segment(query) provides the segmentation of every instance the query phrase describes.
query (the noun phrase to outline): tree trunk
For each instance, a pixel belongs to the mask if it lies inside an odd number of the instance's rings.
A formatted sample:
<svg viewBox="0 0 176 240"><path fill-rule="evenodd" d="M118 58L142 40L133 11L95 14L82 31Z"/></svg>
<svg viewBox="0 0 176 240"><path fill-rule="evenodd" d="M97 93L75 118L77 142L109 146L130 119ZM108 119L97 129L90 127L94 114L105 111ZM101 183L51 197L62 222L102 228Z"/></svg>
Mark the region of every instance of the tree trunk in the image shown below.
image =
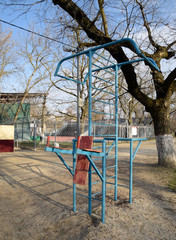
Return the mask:
<svg viewBox="0 0 176 240"><path fill-rule="evenodd" d="M176 167L176 152L175 150L173 138L171 126L170 119L169 109L163 108L163 107L159 109L158 109L151 113L152 117L153 117L155 134L156 140L156 145L158 153L158 163L159 165Z"/></svg>

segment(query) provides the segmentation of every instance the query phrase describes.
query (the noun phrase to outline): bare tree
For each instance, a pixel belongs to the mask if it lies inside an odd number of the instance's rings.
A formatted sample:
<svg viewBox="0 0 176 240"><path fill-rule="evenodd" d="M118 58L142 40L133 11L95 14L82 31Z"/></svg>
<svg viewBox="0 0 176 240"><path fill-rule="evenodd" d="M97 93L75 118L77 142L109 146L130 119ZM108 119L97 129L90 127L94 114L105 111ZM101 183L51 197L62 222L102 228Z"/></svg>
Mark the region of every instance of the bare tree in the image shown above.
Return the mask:
<svg viewBox="0 0 176 240"><path fill-rule="evenodd" d="M176 165L176 154L174 148L172 132L170 125L170 111L171 97L175 89L176 67L166 76L161 72L151 69L152 81L155 91L155 98L148 96L140 87L136 73L133 65L122 66L122 71L127 83L129 93L145 106L146 111L150 112L153 119L156 138L156 142L158 151L158 160L160 165ZM145 44L143 49L141 48L143 52L146 56L152 58L156 63L160 68L162 59L169 60L175 56L175 51L174 47L176 43L174 36L168 39L168 36L162 36L162 41L160 36L153 30L159 27L166 27L169 25L164 25L163 21L158 22L155 16L157 10L156 5L153 5L152 10L149 1L143 1L136 0L132 1L122 1L124 4L127 11L126 13L130 16L126 21L126 35L129 35L130 31L136 29L135 24L141 24L144 26L143 31L145 30L147 47ZM81 2L77 1L77 5L75 2L66 0L53 0L54 4L59 6L63 9L74 19L75 19L86 33L89 38L93 40L97 44L104 44L112 41L113 39L107 35L104 29L99 28L99 24L92 18L91 13L80 7ZM109 52L118 63L128 61L128 57L122 48L124 44L112 46L107 49ZM103 17L101 20L101 25L105 27ZM131 45L124 45L130 49L131 49ZM115 1L111 1L113 6L115 6ZM104 1L105 4L110 1ZM121 21L119 17L119 25ZM113 33L115 36L115 28ZM128 8L129 3L131 6ZM149 12L149 6L151 10Z"/></svg>
<svg viewBox="0 0 176 240"><path fill-rule="evenodd" d="M12 32L4 32L2 29L1 24L0 26L0 93L1 91L1 86L3 77L7 76L12 72L10 68L9 68L12 63L13 63L14 59L14 57L12 53L13 47L13 43L11 38L12 34Z"/></svg>
<svg viewBox="0 0 176 240"><path fill-rule="evenodd" d="M23 71L22 82L22 83L24 87L24 94L17 109L14 120L15 123L16 121L22 105L26 97L30 91L35 89L36 87L40 85L40 90L42 84L45 85L46 92L47 90L47 82L46 82L51 74L49 70L50 66L52 70L51 64L53 63L50 49L48 43L48 41L42 41L38 38L32 35L31 34L31 38L27 37L23 44L20 44L18 54L20 57L20 64L23 59L23 65L19 67L22 73ZM50 81L49 84L51 85Z"/></svg>
<svg viewBox="0 0 176 240"><path fill-rule="evenodd" d="M125 37L130 37L136 40L142 52L148 57L152 58L157 64L161 68L161 72L157 72L148 66L147 70L150 77L146 78L142 71L140 71L140 79L136 73L136 66L131 64L121 68L127 84L128 92L144 106L146 111L150 113L153 119L156 139L156 143L158 151L158 162L162 165L176 165L176 153L174 149L172 130L170 122L170 109L172 96L176 89L176 67L172 63L174 62L176 41L175 37L176 26L171 14L167 16L163 5L168 3L163 0L156 1L154 0L126 0L112 1L106 0L102 1L90 0L92 1L80 0L76 1L70 0L52 0L53 4L56 5L56 12L63 13L64 10L71 26L74 19L79 24L82 34L88 36L82 46L86 46L109 43L118 38ZM133 51L130 44L122 43L107 48L112 57L119 63L130 60L123 46ZM149 78L151 86L150 91L141 87L141 78L145 83ZM170 63L170 73L164 69L163 61L165 64ZM62 30L65 28L62 25Z"/></svg>

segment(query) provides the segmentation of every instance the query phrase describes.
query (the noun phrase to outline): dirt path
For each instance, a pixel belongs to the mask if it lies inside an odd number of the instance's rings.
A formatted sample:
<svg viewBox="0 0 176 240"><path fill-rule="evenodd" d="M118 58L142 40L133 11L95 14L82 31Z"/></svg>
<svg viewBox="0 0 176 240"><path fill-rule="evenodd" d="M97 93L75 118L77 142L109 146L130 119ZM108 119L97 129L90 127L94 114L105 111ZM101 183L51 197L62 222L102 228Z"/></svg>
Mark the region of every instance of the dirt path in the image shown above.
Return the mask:
<svg viewBox="0 0 176 240"><path fill-rule="evenodd" d="M118 193L118 202L114 204L113 197L113 191L108 191L106 201L106 223L102 224L100 220L101 212L101 206L94 204L93 213L91 217L87 214L87 200L80 197L77 198L77 214L72 213L72 180L71 176L54 154L42 151L38 152L28 151L17 151L14 153L3 153L0 157L0 240L70 240L117 240L138 240L147 240L151 239L160 240L176 240L176 194L168 190L166 182L171 171L157 166L157 156L154 141L143 143L136 157L134 163L133 200L132 204L127 203L128 197L128 189L124 188L119 188ZM119 144L119 157L121 161L119 176L120 181L127 182L127 169L123 168L124 161L127 161L129 154L129 146L126 144Z"/></svg>

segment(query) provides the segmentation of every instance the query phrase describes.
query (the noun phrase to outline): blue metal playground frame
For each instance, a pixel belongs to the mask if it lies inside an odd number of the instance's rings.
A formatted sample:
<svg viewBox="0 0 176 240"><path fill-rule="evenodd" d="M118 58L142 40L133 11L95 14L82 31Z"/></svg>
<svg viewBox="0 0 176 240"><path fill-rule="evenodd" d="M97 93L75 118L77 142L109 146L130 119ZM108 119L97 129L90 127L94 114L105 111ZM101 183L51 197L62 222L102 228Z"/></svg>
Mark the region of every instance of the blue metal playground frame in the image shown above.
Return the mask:
<svg viewBox="0 0 176 240"><path fill-rule="evenodd" d="M153 68L158 71L161 71L153 60L144 56L139 49L135 42L131 39L125 38L92 48L64 58L59 62L55 72L55 76L84 85L89 80L89 111L88 136L94 136L94 143L99 145L93 148L96 151L88 151L76 148L77 139L73 139L73 149L69 150L50 147L45 148L46 151L55 152L59 158L72 175L74 177L76 166L76 157L78 153L86 156L90 163L88 178L88 196L76 193L76 184L73 182L73 211L76 212L76 195L80 195L88 198L88 211L90 215L92 211L92 200L94 199L102 202L102 222L105 222L105 198L108 190L114 187L114 200L117 201L117 194L118 186L123 186L118 183L118 141L126 141L130 142L130 158L129 181L129 185L124 186L129 188L129 202L132 203L132 193L133 171L133 161L141 143L146 138L118 138L118 72L121 66L137 62L144 61ZM114 64L113 62L97 53L98 50L106 48L109 46L125 42L129 42L133 47L138 57L137 59L131 61ZM89 60L89 68L83 82L65 76L59 73L62 63L82 55L86 55ZM103 126L115 129L115 131L102 134L93 132L93 128L97 123L93 121L93 115L101 114L112 115L115 120L115 124L102 124ZM102 77L98 77L95 73L100 72L111 74L114 80L111 83L111 88L113 85L114 91L112 92L109 87L105 91L92 83L93 78L108 84L108 81ZM100 104L110 104L114 109L113 114L103 112L93 109L92 102ZM92 98L92 92L94 89L99 92L99 94L105 93L106 95L115 98L112 104L107 99L103 100ZM106 66L99 66L93 62L93 56L96 55L104 60L110 64ZM66 162L61 154L68 154L73 156L73 167L71 168ZM102 184L101 191L95 192L92 191L92 187L99 183ZM100 180L93 182L93 174L97 175ZM133 150L133 143L138 141L137 147ZM99 168L97 163L101 161L101 167ZM97 148L102 151L96 152Z"/></svg>

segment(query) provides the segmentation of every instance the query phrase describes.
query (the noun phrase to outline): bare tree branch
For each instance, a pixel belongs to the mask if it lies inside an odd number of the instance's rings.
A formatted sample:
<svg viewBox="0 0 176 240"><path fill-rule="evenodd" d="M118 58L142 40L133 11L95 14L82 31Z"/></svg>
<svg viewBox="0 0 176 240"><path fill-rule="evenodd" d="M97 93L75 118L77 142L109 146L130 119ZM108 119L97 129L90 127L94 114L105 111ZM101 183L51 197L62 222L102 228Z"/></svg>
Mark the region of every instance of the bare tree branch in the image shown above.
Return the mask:
<svg viewBox="0 0 176 240"><path fill-rule="evenodd" d="M144 12L144 8L142 4L142 3L137 0L136 1L136 3L139 5L141 12L144 23L144 25L147 30L149 39L152 45L156 48L160 47L159 46L154 40L152 36L151 30L148 23L146 19L146 16Z"/></svg>
<svg viewBox="0 0 176 240"><path fill-rule="evenodd" d="M103 6L104 4L104 0L98 0L98 2L99 6L102 19L103 23L104 31L106 36L109 37L108 29L107 24L107 22L104 10Z"/></svg>
<svg viewBox="0 0 176 240"><path fill-rule="evenodd" d="M167 92L173 82L175 81L176 77L176 67L168 76L165 80L164 84L164 88L165 92Z"/></svg>
<svg viewBox="0 0 176 240"><path fill-rule="evenodd" d="M169 50L172 46L176 44L176 40L174 41L167 46L167 50Z"/></svg>

